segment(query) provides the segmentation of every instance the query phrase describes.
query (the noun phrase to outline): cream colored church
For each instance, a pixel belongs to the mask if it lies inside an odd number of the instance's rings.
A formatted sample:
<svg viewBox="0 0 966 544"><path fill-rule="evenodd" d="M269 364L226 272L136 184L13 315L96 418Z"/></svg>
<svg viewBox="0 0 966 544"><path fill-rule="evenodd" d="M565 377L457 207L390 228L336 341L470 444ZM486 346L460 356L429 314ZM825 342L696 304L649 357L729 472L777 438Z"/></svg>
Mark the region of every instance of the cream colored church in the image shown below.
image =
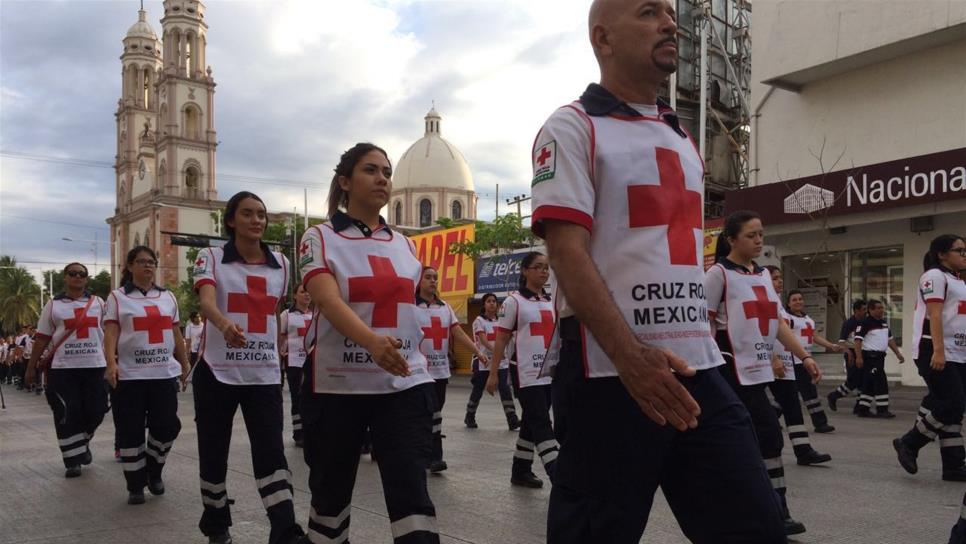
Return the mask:
<svg viewBox="0 0 966 544"><path fill-rule="evenodd" d="M161 40L147 22L145 10L138 11L138 20L123 39L121 96L116 113L117 130L116 179L117 202L114 216L106 220L111 227L112 276L117 280L127 250L141 243L159 252L159 283L171 286L187 277L187 248L172 245L170 236L162 235L162 231L218 235L218 224L213 214L224 207L218 198L215 180L215 154L217 142L213 116L215 83L205 62L206 35L205 6L199 0L164 0Z"/></svg>
<svg viewBox="0 0 966 544"><path fill-rule="evenodd" d="M117 282L128 249L143 243L159 252L159 283L170 287L187 278L187 247L172 244L170 232L218 237L220 233L219 216L226 203L218 199L215 171L216 134L214 122L215 81L205 59L208 26L205 19L205 5L199 0L164 0L160 39L153 30L143 9L123 40L121 90L117 111L116 192L116 214L107 220L111 230L112 275ZM434 227L441 216L457 220L476 219L477 199L470 169L461 151L441 136L441 118L434 108L425 116L425 133L397 161L386 220L409 231ZM269 214L272 221L284 220L291 214Z"/></svg>

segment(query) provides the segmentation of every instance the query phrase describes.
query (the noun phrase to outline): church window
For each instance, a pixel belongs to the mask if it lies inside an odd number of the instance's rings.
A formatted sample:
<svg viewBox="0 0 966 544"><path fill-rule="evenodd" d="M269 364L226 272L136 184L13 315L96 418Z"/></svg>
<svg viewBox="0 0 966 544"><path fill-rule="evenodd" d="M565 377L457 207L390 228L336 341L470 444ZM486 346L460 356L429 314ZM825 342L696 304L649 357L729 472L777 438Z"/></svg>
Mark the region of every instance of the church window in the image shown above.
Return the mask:
<svg viewBox="0 0 966 544"><path fill-rule="evenodd" d="M196 106L192 105L185 106L184 114L185 122L184 137L191 139L198 139L200 136L200 112Z"/></svg>
<svg viewBox="0 0 966 544"><path fill-rule="evenodd" d="M394 224L398 225L402 224L402 216L403 212L402 207L402 203L398 200L395 205L394 218L395 219Z"/></svg>
<svg viewBox="0 0 966 544"><path fill-rule="evenodd" d="M151 72L149 69L144 69L143 74L143 87L142 91L143 95L143 103L146 109L151 106L150 102Z"/></svg>
<svg viewBox="0 0 966 544"><path fill-rule="evenodd" d="M135 233L134 245L135 247L141 245L140 234L141 233Z"/></svg>
<svg viewBox="0 0 966 544"><path fill-rule="evenodd" d="M429 227L432 223L432 202L428 199L422 199L419 204L419 227Z"/></svg>
<svg viewBox="0 0 966 544"><path fill-rule="evenodd" d="M459 200L453 201L451 208L451 219L458 220L462 219L462 203Z"/></svg>

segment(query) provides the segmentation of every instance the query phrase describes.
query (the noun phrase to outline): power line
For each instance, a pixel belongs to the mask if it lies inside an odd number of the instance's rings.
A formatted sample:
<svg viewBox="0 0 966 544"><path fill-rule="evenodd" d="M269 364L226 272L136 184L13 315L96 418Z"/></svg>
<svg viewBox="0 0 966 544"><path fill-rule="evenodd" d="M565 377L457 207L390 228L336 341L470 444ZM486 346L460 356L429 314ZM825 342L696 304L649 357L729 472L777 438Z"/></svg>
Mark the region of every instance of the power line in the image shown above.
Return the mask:
<svg viewBox="0 0 966 544"><path fill-rule="evenodd" d="M84 167L114 169L114 165L109 162L39 154L35 154L6 150L0 150L0 156L16 159ZM229 173L217 173L218 179L243 183L275 185L283 185L312 188L318 186L321 182L278 178L272 178Z"/></svg>
<svg viewBox="0 0 966 544"><path fill-rule="evenodd" d="M4 213L2 219L11 218L32 221L46 223L90 229L95 230L110 230L108 225L97 226L77 224L66 222L48 220L31 217L21 216Z"/></svg>

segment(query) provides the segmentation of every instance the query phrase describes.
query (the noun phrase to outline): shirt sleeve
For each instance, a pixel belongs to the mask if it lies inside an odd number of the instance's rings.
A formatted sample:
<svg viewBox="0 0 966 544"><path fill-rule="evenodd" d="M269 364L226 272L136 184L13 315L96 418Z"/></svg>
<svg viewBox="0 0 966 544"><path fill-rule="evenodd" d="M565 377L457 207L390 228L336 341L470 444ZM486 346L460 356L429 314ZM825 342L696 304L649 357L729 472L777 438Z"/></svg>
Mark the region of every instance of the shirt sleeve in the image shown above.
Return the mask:
<svg viewBox="0 0 966 544"><path fill-rule="evenodd" d="M104 322L105 324L110 322L119 323L118 304L114 292L108 295L104 316Z"/></svg>
<svg viewBox="0 0 966 544"><path fill-rule="evenodd" d="M53 335L55 330L55 325L53 322L52 312L53 300L47 302L42 311L37 326L37 334L50 339Z"/></svg>
<svg viewBox="0 0 966 544"><path fill-rule="evenodd" d="M170 291L167 292L171 298L173 303L174 311L172 318L172 322L174 326L180 326L180 311L177 299L174 294Z"/></svg>
<svg viewBox="0 0 966 544"><path fill-rule="evenodd" d="M725 282L724 269L719 265L714 265L706 272L705 279L705 293L709 315L712 319L717 316L723 301Z"/></svg>
<svg viewBox="0 0 966 544"><path fill-rule="evenodd" d="M214 274L215 260L213 252L209 247L200 251L192 269L193 288L197 292L202 285L209 285L216 286L217 282Z"/></svg>
<svg viewBox="0 0 966 544"><path fill-rule="evenodd" d="M280 334L287 336L288 330L288 323L289 311L285 309L280 315Z"/></svg>
<svg viewBox="0 0 966 544"><path fill-rule="evenodd" d="M450 304L446 303L448 309L451 317L451 328L455 327L460 325L460 321L458 317Z"/></svg>
<svg viewBox="0 0 966 544"><path fill-rule="evenodd" d="M478 333L485 333L485 329L481 317L477 317L474 321L472 327L472 331L475 338Z"/></svg>
<svg viewBox="0 0 966 544"><path fill-rule="evenodd" d="M542 238L544 234L544 221L557 220L580 225L592 231L596 196L593 180L594 176L595 141L593 125L588 116L574 106L566 106L557 110L546 122L537 135L532 152L533 177L532 184L533 205L532 228L535 235Z"/></svg>
<svg viewBox="0 0 966 544"><path fill-rule="evenodd" d="M497 332L511 333L516 330L517 323L518 303L515 297L511 295L504 300L499 311L496 327Z"/></svg>
<svg viewBox="0 0 966 544"><path fill-rule="evenodd" d="M851 332L850 327L850 323L852 322L851 318L845 321L840 330L839 340L848 340L849 333Z"/></svg>
<svg viewBox="0 0 966 544"><path fill-rule="evenodd" d="M302 237L299 249L300 258L299 264L303 279L302 280L303 285L308 285L309 281L317 275L321 273L333 274L329 266L325 257L325 251L324 242L321 230L323 227L316 225L307 230Z"/></svg>
<svg viewBox="0 0 966 544"><path fill-rule="evenodd" d="M923 274L919 281L919 291L921 298L925 303L936 302L944 302L946 297L946 275L941 271L937 269L931 269Z"/></svg>
<svg viewBox="0 0 966 544"><path fill-rule="evenodd" d="M866 331L866 326L864 321L858 324L855 329L854 334L854 340L864 340L864 335Z"/></svg>

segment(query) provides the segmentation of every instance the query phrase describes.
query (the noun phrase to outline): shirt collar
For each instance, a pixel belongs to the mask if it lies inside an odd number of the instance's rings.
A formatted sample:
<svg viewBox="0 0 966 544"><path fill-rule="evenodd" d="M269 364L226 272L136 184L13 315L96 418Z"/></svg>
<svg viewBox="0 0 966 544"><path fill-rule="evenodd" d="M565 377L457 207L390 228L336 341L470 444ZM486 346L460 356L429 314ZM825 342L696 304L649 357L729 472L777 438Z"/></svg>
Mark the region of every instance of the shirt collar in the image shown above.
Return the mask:
<svg viewBox="0 0 966 544"><path fill-rule="evenodd" d="M374 231L367 225L363 222L350 216L346 212L339 211L330 218L333 227L336 232L341 232L354 225L365 237L370 238L374 233L383 229L390 230L387 225L385 220L380 214L379 219L379 227Z"/></svg>
<svg viewBox="0 0 966 544"><path fill-rule="evenodd" d="M952 276L956 278L961 278L961 275L944 266L940 265L938 265L938 269L943 272Z"/></svg>
<svg viewBox="0 0 966 544"><path fill-rule="evenodd" d="M67 301L82 300L89 298L92 294L86 290L79 298L75 299L67 295L67 293L63 292L54 297L54 300L62 301L67 300Z"/></svg>
<svg viewBox="0 0 966 544"><path fill-rule="evenodd" d="M415 302L417 306L424 305L428 307L435 305L441 306L442 302L438 298L434 301L428 301L424 299L417 293L415 297Z"/></svg>
<svg viewBox="0 0 966 544"><path fill-rule="evenodd" d="M229 240L223 247L223 254L222 263L240 262L245 263L245 259L241 256L236 247L233 240ZM281 265L275 257L268 245L263 242L259 242L260 247L264 255L264 264L272 268L281 268Z"/></svg>
<svg viewBox="0 0 966 544"><path fill-rule="evenodd" d="M126 281L122 286L124 293L129 295L136 290L141 292L144 295L146 295L152 290L164 291L165 289L158 286L156 284L152 284L152 287L147 290L148 291L143 290L130 281Z"/></svg>
<svg viewBox="0 0 966 544"><path fill-rule="evenodd" d="M591 83L581 96L579 100L587 114L594 116L605 116L613 113L633 117L644 117L640 112L618 98L608 90L599 84ZM658 117L671 127L681 138L686 138L687 134L681 126L676 112L664 100L657 98Z"/></svg>
<svg viewBox="0 0 966 544"><path fill-rule="evenodd" d="M519 293L526 298L530 300L535 300L533 299L542 300L548 298L545 293L535 293L525 286L519 288Z"/></svg>
<svg viewBox="0 0 966 544"><path fill-rule="evenodd" d="M752 262L753 272L749 272L747 268L732 261L725 257L719 263L727 269L733 270L745 274L759 274L765 269L753 261Z"/></svg>

